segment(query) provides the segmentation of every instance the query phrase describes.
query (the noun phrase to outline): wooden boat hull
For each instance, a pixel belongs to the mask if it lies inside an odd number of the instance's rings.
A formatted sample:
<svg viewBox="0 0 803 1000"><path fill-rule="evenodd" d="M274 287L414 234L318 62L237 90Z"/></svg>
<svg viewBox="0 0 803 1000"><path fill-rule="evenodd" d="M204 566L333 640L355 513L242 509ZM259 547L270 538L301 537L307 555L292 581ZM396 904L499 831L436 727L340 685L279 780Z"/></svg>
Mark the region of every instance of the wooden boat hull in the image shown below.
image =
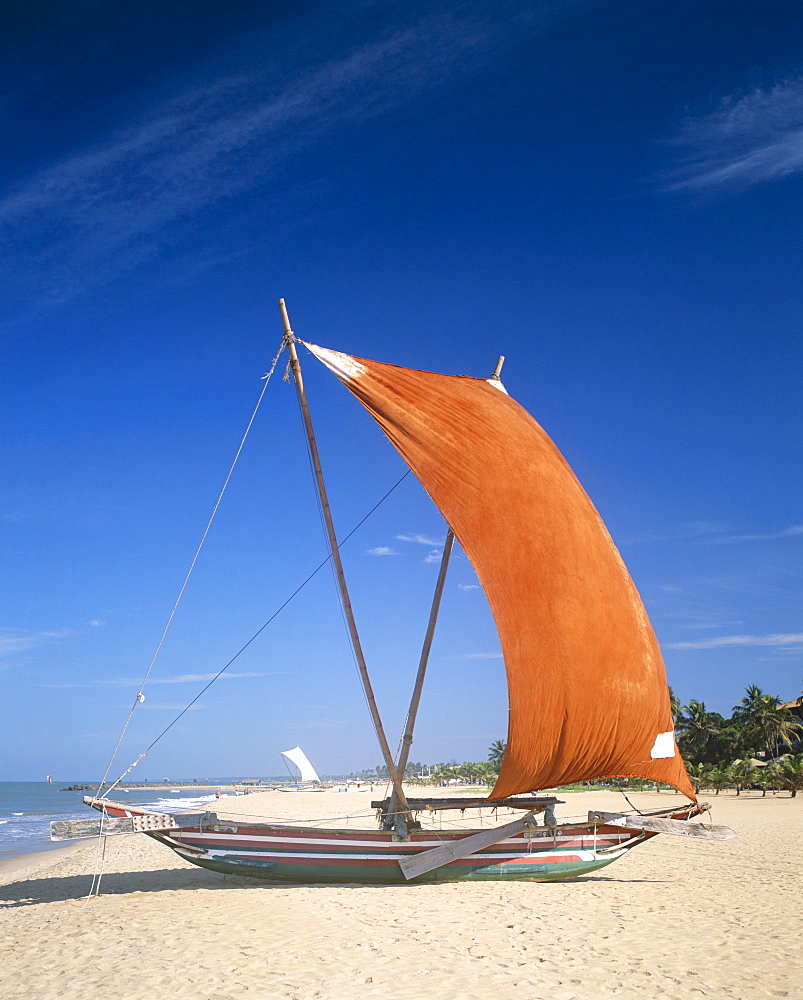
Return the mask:
<svg viewBox="0 0 803 1000"><path fill-rule="evenodd" d="M623 854L624 850L606 858L583 857L572 852L571 856L549 858L545 856L509 858L499 864L488 864L473 857L470 862L454 862L408 881L398 866L398 856L392 860L373 858L359 861L339 855L332 855L324 859L317 859L315 864L263 855L246 860L241 857L214 857L187 854L174 847L187 860L201 867L222 873L273 881L300 884L327 884L338 883L370 885L437 883L453 881L539 881L565 880L591 873L611 863Z"/></svg>
<svg viewBox="0 0 803 1000"><path fill-rule="evenodd" d="M195 819L194 825L144 834L163 843L191 863L221 873L274 881L308 884L315 883L408 884L399 866L399 860L475 835L478 831L416 831L408 841L394 841L392 832L228 822L214 819L208 825ZM475 854L452 862L412 879L414 884L453 881L548 881L569 879L595 872L623 856L631 848L655 835L608 825L567 824L550 831L542 827L513 836ZM133 816L139 811L109 802L105 810L112 816Z"/></svg>

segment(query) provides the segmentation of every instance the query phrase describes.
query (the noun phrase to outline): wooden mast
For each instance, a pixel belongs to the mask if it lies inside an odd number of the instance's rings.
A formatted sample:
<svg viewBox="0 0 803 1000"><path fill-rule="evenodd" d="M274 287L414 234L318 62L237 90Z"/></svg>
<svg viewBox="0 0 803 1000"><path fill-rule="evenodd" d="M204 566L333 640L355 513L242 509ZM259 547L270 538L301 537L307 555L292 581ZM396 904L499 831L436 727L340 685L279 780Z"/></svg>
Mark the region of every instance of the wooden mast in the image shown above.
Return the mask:
<svg viewBox="0 0 803 1000"><path fill-rule="evenodd" d="M290 356L290 364L299 400L327 534L336 578L358 668L369 709L380 746L394 790L394 799L399 803L397 830L402 836L406 836L406 817L408 809L399 774L384 731L366 665L348 591L322 471L315 437L304 387L300 364L295 345L295 336L291 328L284 299L279 299L279 305L284 327L284 337Z"/></svg>
<svg viewBox="0 0 803 1000"><path fill-rule="evenodd" d="M420 660L414 688L408 713L399 757L398 770L403 775L406 767L413 738L413 732L435 629L451 553L455 535L449 527L444 545L440 568L432 603L431 611Z"/></svg>
<svg viewBox="0 0 803 1000"><path fill-rule="evenodd" d="M454 532L449 528L444 545L439 572L432 603L431 610L405 726L404 732L402 736L397 767L400 776L404 776L413 739L413 732L438 615L450 557L454 541ZM386 826L392 825L390 819L402 805L396 801L395 794L391 799L386 820Z"/></svg>

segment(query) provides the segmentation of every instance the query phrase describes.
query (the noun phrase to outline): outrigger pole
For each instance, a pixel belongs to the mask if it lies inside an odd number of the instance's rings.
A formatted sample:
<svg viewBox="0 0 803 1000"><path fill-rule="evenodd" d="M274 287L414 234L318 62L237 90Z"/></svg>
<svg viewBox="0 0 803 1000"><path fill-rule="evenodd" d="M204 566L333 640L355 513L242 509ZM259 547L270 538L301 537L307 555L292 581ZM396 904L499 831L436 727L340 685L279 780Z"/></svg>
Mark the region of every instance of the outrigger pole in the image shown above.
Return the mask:
<svg viewBox="0 0 803 1000"><path fill-rule="evenodd" d="M377 736L394 791L394 799L399 805L396 821L397 832L403 837L407 837L407 821L409 809L402 787L401 778L389 746L378 710L361 645L347 586L325 485L298 357L295 344L295 335L292 331L284 299L278 299L279 307L284 327L284 337L290 356L290 363L301 409L333 564L343 609L345 615L362 684Z"/></svg>

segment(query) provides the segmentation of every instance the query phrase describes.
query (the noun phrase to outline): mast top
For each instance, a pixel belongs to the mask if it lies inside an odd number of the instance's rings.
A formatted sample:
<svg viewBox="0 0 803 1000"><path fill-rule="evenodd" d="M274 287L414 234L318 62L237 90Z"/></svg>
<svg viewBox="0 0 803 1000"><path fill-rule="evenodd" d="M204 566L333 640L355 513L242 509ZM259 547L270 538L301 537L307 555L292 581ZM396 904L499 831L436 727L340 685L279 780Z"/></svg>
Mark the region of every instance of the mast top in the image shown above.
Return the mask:
<svg viewBox="0 0 803 1000"><path fill-rule="evenodd" d="M492 379L499 380L501 376L501 371L505 360L505 356L501 355L498 358L494 371L490 377Z"/></svg>
<svg viewBox="0 0 803 1000"><path fill-rule="evenodd" d="M289 342L295 341L295 336L290 325L289 318L284 298L280 298L278 301L280 312L283 323L285 339Z"/></svg>

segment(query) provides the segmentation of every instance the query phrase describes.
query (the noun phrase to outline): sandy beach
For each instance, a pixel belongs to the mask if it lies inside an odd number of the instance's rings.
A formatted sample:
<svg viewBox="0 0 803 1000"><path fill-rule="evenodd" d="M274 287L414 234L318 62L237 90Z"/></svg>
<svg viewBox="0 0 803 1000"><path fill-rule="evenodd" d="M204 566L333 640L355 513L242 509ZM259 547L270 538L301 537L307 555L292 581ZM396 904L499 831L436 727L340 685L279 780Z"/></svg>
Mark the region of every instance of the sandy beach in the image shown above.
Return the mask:
<svg viewBox="0 0 803 1000"><path fill-rule="evenodd" d="M75 1000L98 997L234 1000L238 998L431 998L439 1000L587 1000L610 997L687 1000L703 997L745 999L803 996L803 944L800 927L803 797L720 794L711 798L714 822L733 826L740 836L721 843L661 835L593 876L560 883L482 883L387 887L278 885L220 875L189 865L168 849L138 834L107 839L100 896L86 899L100 854L95 841L0 864L3 972L0 999ZM217 812L289 820L327 817L335 825L368 825L370 792L283 795L277 792L262 792L216 802ZM621 795L596 792L565 795L557 814L561 821L585 815L588 809L622 809ZM640 793L630 797L641 810L670 805L671 794Z"/></svg>

